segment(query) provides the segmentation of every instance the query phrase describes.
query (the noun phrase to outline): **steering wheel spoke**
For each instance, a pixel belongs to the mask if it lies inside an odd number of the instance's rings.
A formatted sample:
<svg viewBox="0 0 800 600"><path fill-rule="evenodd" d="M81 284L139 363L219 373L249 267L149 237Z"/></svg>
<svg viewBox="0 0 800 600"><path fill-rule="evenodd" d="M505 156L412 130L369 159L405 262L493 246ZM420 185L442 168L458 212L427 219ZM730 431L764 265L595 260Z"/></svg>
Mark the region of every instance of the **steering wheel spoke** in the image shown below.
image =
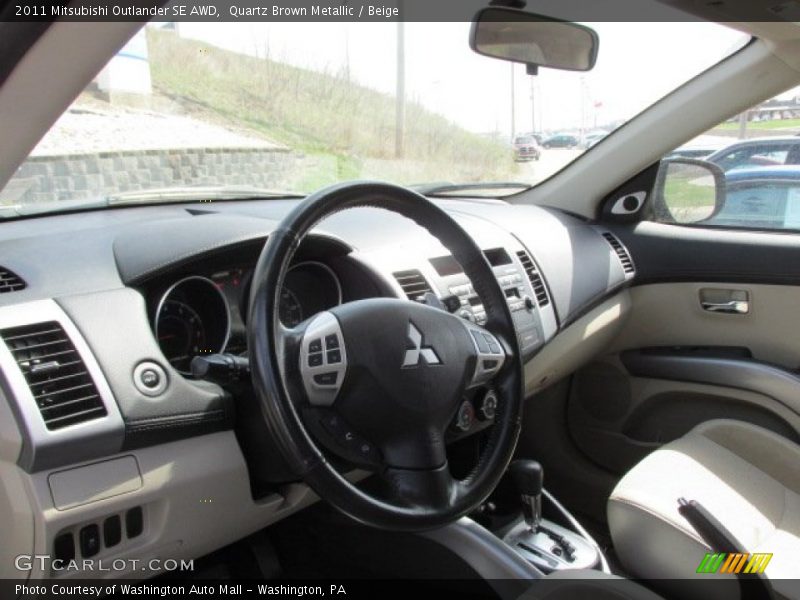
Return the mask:
<svg viewBox="0 0 800 600"><path fill-rule="evenodd" d="M422 508L435 511L449 510L455 504L458 494L458 483L451 475L449 468L446 464L440 467L432 469L415 469L389 468L382 474L382 478L391 496L410 508Z"/></svg>
<svg viewBox="0 0 800 600"><path fill-rule="evenodd" d="M498 337L482 326L464 321L464 325L468 330L473 343L476 355L475 369L467 388L472 388L486 384L498 374L506 361L507 355L503 345Z"/></svg>
<svg viewBox="0 0 800 600"><path fill-rule="evenodd" d="M312 318L307 325L300 341L299 360L299 368L305 393L311 405L327 407L333 405L343 384L347 369L347 356L343 334L339 322L332 313L325 311Z"/></svg>

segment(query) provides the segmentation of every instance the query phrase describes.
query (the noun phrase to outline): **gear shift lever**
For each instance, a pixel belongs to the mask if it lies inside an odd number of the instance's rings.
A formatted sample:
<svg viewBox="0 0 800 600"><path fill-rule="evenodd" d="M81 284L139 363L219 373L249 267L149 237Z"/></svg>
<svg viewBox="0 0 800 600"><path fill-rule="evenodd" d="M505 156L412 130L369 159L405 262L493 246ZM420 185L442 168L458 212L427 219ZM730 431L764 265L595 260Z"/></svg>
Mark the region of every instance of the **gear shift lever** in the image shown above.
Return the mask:
<svg viewBox="0 0 800 600"><path fill-rule="evenodd" d="M510 464L509 471L521 497L525 522L534 534L538 531L542 516L542 506L543 468L539 462L532 460L515 460Z"/></svg>

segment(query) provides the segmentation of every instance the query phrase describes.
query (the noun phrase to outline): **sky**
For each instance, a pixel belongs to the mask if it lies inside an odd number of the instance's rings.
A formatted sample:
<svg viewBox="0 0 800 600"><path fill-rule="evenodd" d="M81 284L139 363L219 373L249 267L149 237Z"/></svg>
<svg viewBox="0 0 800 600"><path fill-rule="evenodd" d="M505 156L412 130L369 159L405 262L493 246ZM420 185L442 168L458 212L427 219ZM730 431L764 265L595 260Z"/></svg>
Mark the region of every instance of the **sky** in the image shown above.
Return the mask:
<svg viewBox="0 0 800 600"><path fill-rule="evenodd" d="M589 23L599 34L600 46L596 68L585 74L542 69L535 78L525 74L525 67L477 55L468 48L469 23L404 23L406 99L415 100L473 132L510 134L511 128L512 69L514 77L515 132L590 129L634 116L662 96L741 47L748 40L742 33L715 23ZM396 83L396 46L398 27L397 23L216 23L180 23L180 36L202 40L232 51L264 57L319 71L348 74L360 84L393 95Z"/></svg>

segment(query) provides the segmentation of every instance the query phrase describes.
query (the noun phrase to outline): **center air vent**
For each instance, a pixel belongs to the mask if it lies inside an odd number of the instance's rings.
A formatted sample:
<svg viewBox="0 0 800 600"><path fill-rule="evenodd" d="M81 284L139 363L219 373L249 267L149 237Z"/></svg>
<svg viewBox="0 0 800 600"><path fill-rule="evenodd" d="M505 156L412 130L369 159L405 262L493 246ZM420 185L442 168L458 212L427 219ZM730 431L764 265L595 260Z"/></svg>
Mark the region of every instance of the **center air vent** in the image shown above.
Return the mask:
<svg viewBox="0 0 800 600"><path fill-rule="evenodd" d="M394 276L408 299L415 301L429 292L432 292L432 289L422 274L419 270L407 270L393 273Z"/></svg>
<svg viewBox="0 0 800 600"><path fill-rule="evenodd" d="M616 236L609 232L603 232L602 234L619 258L623 269L626 274L633 274L635 270L632 260L628 252Z"/></svg>
<svg viewBox="0 0 800 600"><path fill-rule="evenodd" d="M26 287L26 283L17 275L11 271L0 266L0 293L5 293L17 291L24 289Z"/></svg>
<svg viewBox="0 0 800 600"><path fill-rule="evenodd" d="M0 336L5 342L26 379L47 428L53 430L104 416L107 412L99 393L80 355L61 325L56 320L0 330Z"/></svg>
<svg viewBox="0 0 800 600"><path fill-rule="evenodd" d="M522 265L533 288L539 307L547 306L550 302L545 284L532 259L526 251L518 251L517 255Z"/></svg>

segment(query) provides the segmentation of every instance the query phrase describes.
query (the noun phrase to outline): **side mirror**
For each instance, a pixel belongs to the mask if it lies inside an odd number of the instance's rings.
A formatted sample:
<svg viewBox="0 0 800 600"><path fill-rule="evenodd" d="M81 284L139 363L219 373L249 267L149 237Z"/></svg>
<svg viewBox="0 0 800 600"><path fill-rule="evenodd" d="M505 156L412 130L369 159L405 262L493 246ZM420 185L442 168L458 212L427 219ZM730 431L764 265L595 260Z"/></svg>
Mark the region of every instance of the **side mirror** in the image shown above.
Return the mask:
<svg viewBox="0 0 800 600"><path fill-rule="evenodd" d="M719 166L704 160L685 158L662 159L656 179L653 197L653 208L655 220L668 223L689 224L698 223L708 220L717 214L725 203L726 183L725 174Z"/></svg>
<svg viewBox="0 0 800 600"><path fill-rule="evenodd" d="M470 47L477 53L494 58L526 64L534 71L539 67L578 71L587 71L593 68L596 62L599 40L595 31L587 27L569 22L560 21L510 8L488 7L478 12L473 22L470 35Z"/></svg>

